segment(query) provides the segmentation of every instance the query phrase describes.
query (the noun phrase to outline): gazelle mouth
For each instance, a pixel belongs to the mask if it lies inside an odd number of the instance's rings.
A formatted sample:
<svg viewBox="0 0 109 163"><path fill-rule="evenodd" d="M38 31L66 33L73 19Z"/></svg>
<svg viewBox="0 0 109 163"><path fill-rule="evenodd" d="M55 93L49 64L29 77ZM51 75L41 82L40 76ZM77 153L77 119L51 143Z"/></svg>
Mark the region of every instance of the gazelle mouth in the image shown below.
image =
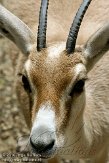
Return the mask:
<svg viewBox="0 0 109 163"><path fill-rule="evenodd" d="M56 147L53 148L53 149L45 152L41 151L40 155L37 150L34 148L31 149L31 151L34 155L34 153L41 159L49 159L53 157L55 155L56 151Z"/></svg>

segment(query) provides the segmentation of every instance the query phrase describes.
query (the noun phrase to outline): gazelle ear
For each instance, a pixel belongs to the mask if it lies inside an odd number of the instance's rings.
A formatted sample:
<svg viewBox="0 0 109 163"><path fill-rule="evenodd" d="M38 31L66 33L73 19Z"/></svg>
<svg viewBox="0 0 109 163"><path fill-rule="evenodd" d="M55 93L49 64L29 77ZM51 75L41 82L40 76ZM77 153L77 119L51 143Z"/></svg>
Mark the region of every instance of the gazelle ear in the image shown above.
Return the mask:
<svg viewBox="0 0 109 163"><path fill-rule="evenodd" d="M102 27L96 32L91 36L85 45L83 49L83 54L87 61L90 59L95 58L93 57L97 56L98 53L102 52L107 45L109 41L109 23L107 24L106 24Z"/></svg>
<svg viewBox="0 0 109 163"><path fill-rule="evenodd" d="M6 9L1 5L0 6L0 33L5 36L16 44L24 54L29 54L32 48L33 44L35 44L36 40L33 34L27 25L21 21L21 20Z"/></svg>

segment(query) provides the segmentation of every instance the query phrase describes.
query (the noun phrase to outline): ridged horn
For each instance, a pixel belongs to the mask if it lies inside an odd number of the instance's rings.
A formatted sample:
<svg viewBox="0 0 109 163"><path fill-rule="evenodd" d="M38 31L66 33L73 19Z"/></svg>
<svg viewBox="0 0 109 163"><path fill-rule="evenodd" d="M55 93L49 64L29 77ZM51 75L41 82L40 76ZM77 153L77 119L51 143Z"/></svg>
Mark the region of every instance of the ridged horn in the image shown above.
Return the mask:
<svg viewBox="0 0 109 163"><path fill-rule="evenodd" d="M39 51L43 48L46 48L46 36L47 22L47 12L49 1L50 0L42 0L41 3L40 11L39 18L39 23L37 37L37 51Z"/></svg>
<svg viewBox="0 0 109 163"><path fill-rule="evenodd" d="M83 1L77 12L73 22L71 26L69 34L67 40L66 44L66 48L67 54L69 54L73 53L75 49L76 41L80 27L81 23L86 12L88 8L88 7L90 4L92 0L83 0Z"/></svg>

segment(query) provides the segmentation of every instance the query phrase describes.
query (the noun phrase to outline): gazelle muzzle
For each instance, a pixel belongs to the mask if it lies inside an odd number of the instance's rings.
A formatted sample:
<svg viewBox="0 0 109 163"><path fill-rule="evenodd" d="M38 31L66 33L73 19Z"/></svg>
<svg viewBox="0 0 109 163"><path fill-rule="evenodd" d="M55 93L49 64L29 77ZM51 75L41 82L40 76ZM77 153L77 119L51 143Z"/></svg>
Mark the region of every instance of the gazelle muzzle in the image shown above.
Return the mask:
<svg viewBox="0 0 109 163"><path fill-rule="evenodd" d="M55 132L56 128L55 127L55 114L53 110L53 106L48 103L44 105L43 105L40 107L35 119L33 125L30 137L30 144L34 152L35 152L41 155L51 155L53 153L55 146L56 137Z"/></svg>

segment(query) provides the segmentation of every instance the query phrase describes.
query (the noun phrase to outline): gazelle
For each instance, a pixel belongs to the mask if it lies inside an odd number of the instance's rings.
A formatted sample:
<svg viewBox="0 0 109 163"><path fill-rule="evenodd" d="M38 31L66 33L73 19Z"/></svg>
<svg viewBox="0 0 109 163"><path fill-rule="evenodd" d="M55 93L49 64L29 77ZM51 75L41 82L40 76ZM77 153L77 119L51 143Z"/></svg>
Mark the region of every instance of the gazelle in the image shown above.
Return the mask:
<svg viewBox="0 0 109 163"><path fill-rule="evenodd" d="M29 145L32 151L41 155L41 158L49 159L57 154L62 158L73 160L76 159L91 159L98 163L103 163L107 162L108 152L109 121L109 99L108 101L109 90L108 51L109 27L109 23L106 24L93 34L85 44L85 45L76 47L76 41L80 25L84 15L91 1L92 0L84 0L75 17L68 36L67 43L61 42L52 43L47 45L46 40L47 12L48 4L48 0L42 0L39 19L39 25L37 39L37 49L36 46L36 38L27 25L25 24L2 6L0 6L0 32L5 36L14 42L25 55L21 55L17 70L17 93L25 115L27 123L31 130L29 140Z"/></svg>

